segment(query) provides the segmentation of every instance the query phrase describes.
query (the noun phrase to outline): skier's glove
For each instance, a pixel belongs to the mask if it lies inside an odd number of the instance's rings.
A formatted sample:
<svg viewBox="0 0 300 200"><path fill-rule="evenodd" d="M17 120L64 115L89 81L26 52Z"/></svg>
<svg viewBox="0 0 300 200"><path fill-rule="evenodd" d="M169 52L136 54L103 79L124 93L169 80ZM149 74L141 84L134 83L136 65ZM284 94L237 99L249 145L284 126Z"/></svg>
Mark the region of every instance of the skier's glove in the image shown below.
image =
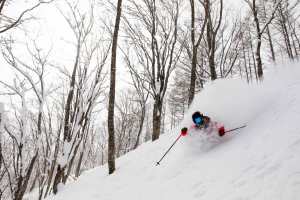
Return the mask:
<svg viewBox="0 0 300 200"><path fill-rule="evenodd" d="M225 132L225 130L224 126L223 126L219 128L218 131L220 137L224 136Z"/></svg>
<svg viewBox="0 0 300 200"><path fill-rule="evenodd" d="M185 127L181 129L181 134L182 136L186 136L187 134L188 129Z"/></svg>

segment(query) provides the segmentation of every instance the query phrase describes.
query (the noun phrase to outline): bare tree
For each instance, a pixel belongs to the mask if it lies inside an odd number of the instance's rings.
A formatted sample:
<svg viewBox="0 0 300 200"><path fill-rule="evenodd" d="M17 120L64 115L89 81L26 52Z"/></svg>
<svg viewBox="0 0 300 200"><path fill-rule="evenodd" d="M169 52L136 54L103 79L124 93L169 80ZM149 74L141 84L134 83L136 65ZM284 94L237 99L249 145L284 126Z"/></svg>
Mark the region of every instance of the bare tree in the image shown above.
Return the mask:
<svg viewBox="0 0 300 200"><path fill-rule="evenodd" d="M103 92L103 87L104 77L102 73L103 65L104 67L108 54L108 48L101 49L100 39L94 38L92 32L94 25L93 2L89 5L91 6L89 14L82 14L78 9L77 4L73 5L66 1L72 16L71 18L67 17L63 12L61 12L72 30L76 39L76 54L71 76L66 73L70 80L66 101L64 105L63 134L63 140L60 148L62 152L56 154L57 158L53 160L56 166L56 170L53 176L53 192L57 193L58 189L57 187L60 182L65 184L75 164L78 153L80 148L85 145L89 133L90 121L92 112L97 103L97 100ZM78 163L76 167L80 169L80 165ZM79 163L80 161L80 153L79 155ZM48 180L52 180L51 176ZM105 53L100 54L101 51Z"/></svg>
<svg viewBox="0 0 300 200"><path fill-rule="evenodd" d="M142 132L146 115L146 105L148 100L150 88L150 84L146 81L146 77L142 74L137 74L136 70L137 66L133 64L133 63L130 58L131 54L129 49L128 47L127 51L122 50L127 67L128 67L132 82L132 84L135 90L136 94L133 98L132 100L137 103L138 103L139 107L138 109L131 111L133 112L138 116L139 126L137 133L138 132L135 143L133 149L136 149L139 145ZM129 44L125 45L129 47Z"/></svg>
<svg viewBox="0 0 300 200"><path fill-rule="evenodd" d="M136 102L133 101L134 95L135 94L131 91L127 90L123 92L122 92L120 96L120 100L117 104L116 102L116 107L117 111L115 116L116 120L116 132L115 130L116 136L116 157L119 157L124 154L131 150L134 142L135 136L135 132L137 129L138 125L137 116L134 112L136 110L137 106Z"/></svg>
<svg viewBox="0 0 300 200"><path fill-rule="evenodd" d="M109 104L108 107L108 135L109 133L108 142L108 162L109 174L112 174L115 170L115 143L114 122L114 117L115 95L116 73L117 46L118 40L118 36L120 24L122 8L122 0L118 0L116 14L114 31L112 41L111 65L110 80Z"/></svg>
<svg viewBox="0 0 300 200"><path fill-rule="evenodd" d="M45 100L50 91L45 85L45 70L48 63L48 59L49 53L43 55L41 51L34 42L34 51L31 51L28 46L29 53L32 57L32 63L29 64L16 57L13 51L13 46L11 40L9 40L4 42L5 46L2 50L3 56L7 63L21 75L23 79L16 78L13 85L10 85L1 81L4 86L11 91L21 99L21 108L16 115L17 125L16 127L13 123L5 125L5 130L12 142L13 146L12 150L14 158L11 161L11 165L3 159L3 161L9 182L10 192L13 199L20 200L22 199L27 189L34 170L34 168L39 158L43 158L41 154L42 146L42 130L43 108ZM36 113L32 114L32 124L29 123L27 118L30 118L30 113L27 108L27 104L25 94L32 91L38 106ZM26 143L30 136L34 142L31 143L32 146L29 145L25 146ZM31 136L29 130L30 126L33 131Z"/></svg>
<svg viewBox="0 0 300 200"><path fill-rule="evenodd" d="M209 66L210 72L211 80L213 80L217 79L217 74L215 64L216 43L216 39L218 32L220 29L223 18L223 0L218 1L220 5L219 7L214 4L217 4L213 1L209 0L204 0L203 4L205 9L206 16L208 21L206 27L206 34L207 50ZM219 13L217 15L217 19L215 22L215 17L212 15L215 13L218 8Z"/></svg>
<svg viewBox="0 0 300 200"><path fill-rule="evenodd" d="M299 15L297 17L297 10L300 3L300 1L294 1L286 0L288 1L284 1L280 2L278 9L275 16L274 22L273 24L275 29L279 32L282 37L283 42L280 42L280 44L281 48L285 49L285 50L287 54L290 59L293 59L299 55L300 48L299 31L299 25L297 29L297 19ZM298 28L298 32L297 34L297 30Z"/></svg>
<svg viewBox="0 0 300 200"><path fill-rule="evenodd" d="M241 45L241 41L243 36L241 28L241 24L239 24L239 20L229 19L233 23L229 25L225 24L220 34L221 38L221 43L220 54L218 59L220 75L221 78L227 77L232 74L233 74L235 66L237 69L239 65L238 63L237 65L238 59L239 61L240 52L242 52Z"/></svg>
<svg viewBox="0 0 300 200"><path fill-rule="evenodd" d="M272 37L270 28L270 24L268 24L266 28L267 38L268 36L268 42L270 47L271 57L274 62L276 61L276 59L274 47ZM263 0L262 4L263 2L263 18L267 19L265 18L267 18L267 14L265 2Z"/></svg>
<svg viewBox="0 0 300 200"><path fill-rule="evenodd" d="M255 24L256 30L256 42L257 40L256 47L256 51L255 55L257 67L257 71L259 79L262 79L263 77L263 71L261 55L262 36L265 31L270 23L271 23L275 16L275 14L279 7L282 0L275 0L273 4L273 7L271 11L270 16L266 19L264 23L262 24L260 19L259 16L259 12L261 12L261 10L259 6L259 1L257 0L243 0L247 3L251 10Z"/></svg>
<svg viewBox="0 0 300 200"><path fill-rule="evenodd" d="M126 30L128 37L129 44L131 44L137 57L137 64L142 68L135 68L135 74L142 74L143 76L150 86L150 93L153 98L153 113L152 118L153 124L152 126L153 130L152 139L153 141L159 138L161 126L161 117L164 99L168 85L170 75L178 62L182 49L182 45L178 46L178 21L180 4L179 0L166 1L144 0L138 3L135 1L130 1L130 5L127 6L129 15L138 20L134 22L130 22L125 19L126 25Z"/></svg>
<svg viewBox="0 0 300 200"><path fill-rule="evenodd" d="M190 84L189 89L189 95L188 104L190 105L192 102L194 98L195 93L196 73L197 62L198 50L199 46L204 34L205 28L207 21L207 15L206 17L207 12L205 12L204 21L201 28L198 38L196 38L195 16L195 9L196 5L195 4L195 0L190 0L191 14L191 39L192 49L191 68Z"/></svg>
<svg viewBox="0 0 300 200"><path fill-rule="evenodd" d="M11 3L10 0L0 0L0 34L5 32L13 28L17 27L24 22L29 20L31 18L25 18L26 15L32 11L39 7L43 4L47 4L53 2L54 0L45 1L41 0L40 0L34 5L28 8L23 10L16 19L14 19L11 17L4 14L3 14L6 6L11 6L10 3ZM16 4L15 1L14 4Z"/></svg>
<svg viewBox="0 0 300 200"><path fill-rule="evenodd" d="M187 78L185 77L189 77L190 73L189 69L185 71L183 67L179 67L175 72L174 81L173 85L172 83L171 85L171 89L168 96L168 104L171 117L171 128L173 128L177 125L179 121L183 119L184 115L185 110L186 111L188 104L189 97L190 96L184 95L188 93L190 83L189 83Z"/></svg>

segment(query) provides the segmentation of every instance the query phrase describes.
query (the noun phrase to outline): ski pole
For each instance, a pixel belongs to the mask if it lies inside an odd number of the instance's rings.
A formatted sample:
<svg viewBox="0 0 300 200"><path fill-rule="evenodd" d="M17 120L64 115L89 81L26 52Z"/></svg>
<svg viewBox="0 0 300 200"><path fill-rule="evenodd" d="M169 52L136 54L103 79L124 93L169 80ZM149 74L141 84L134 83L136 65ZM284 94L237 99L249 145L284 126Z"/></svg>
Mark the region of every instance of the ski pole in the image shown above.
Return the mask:
<svg viewBox="0 0 300 200"><path fill-rule="evenodd" d="M188 129L184 127L184 128L181 129L181 133L169 148L161 158L156 164L156 166L161 164L160 163L163 159L168 153L177 142L181 137L181 136L185 136L187 133L187 131Z"/></svg>
<svg viewBox="0 0 300 200"><path fill-rule="evenodd" d="M225 133L231 132L239 129L245 128L247 125L243 125L243 126L232 129L225 131Z"/></svg>

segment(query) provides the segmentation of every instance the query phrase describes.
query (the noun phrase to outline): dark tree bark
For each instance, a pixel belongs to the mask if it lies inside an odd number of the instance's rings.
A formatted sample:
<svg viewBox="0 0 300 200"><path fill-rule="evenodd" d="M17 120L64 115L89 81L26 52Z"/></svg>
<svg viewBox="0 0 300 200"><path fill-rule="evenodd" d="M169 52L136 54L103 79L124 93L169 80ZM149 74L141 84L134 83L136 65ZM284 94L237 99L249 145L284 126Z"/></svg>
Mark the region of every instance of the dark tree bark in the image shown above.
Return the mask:
<svg viewBox="0 0 300 200"><path fill-rule="evenodd" d="M275 52L272 38L269 26L267 26L266 32L267 30L268 39L270 47L271 54L272 58L272 59L275 63L276 59Z"/></svg>
<svg viewBox="0 0 300 200"><path fill-rule="evenodd" d="M212 4L211 0L205 0L204 3L205 11L207 18L208 16L208 21L206 27L206 37L208 45L208 60L210 72L211 80L213 80L217 79L217 76L215 64L216 42L216 37L221 25L223 14L223 0L220 0L220 8L219 12L218 19L216 26L214 27L213 21L212 10L211 6Z"/></svg>
<svg viewBox="0 0 300 200"><path fill-rule="evenodd" d="M258 14L259 10L259 6L257 4L257 0L252 0L250 3L250 0L244 0L249 6L253 15L254 20L256 29L256 40L257 40L255 56L257 67L257 71L258 77L261 81L263 78L263 69L261 55L262 35L265 31L274 18L274 16L282 0L275 1L274 3L274 7L268 20L267 18L266 21L262 27L261 26Z"/></svg>
<svg viewBox="0 0 300 200"><path fill-rule="evenodd" d="M141 114L139 122L139 128L137 138L134 146L133 149L136 149L138 146L140 141L140 137L143 129L144 121L146 113L146 109L145 104L144 106L141 102Z"/></svg>
<svg viewBox="0 0 300 200"><path fill-rule="evenodd" d="M281 2L278 9L279 17L279 21L281 32L281 33L283 36L285 42L287 54L288 54L289 58L293 59L294 57L291 45L291 41L288 30L288 24L287 26L288 21L287 17L285 13L287 8L284 7L282 3Z"/></svg>
<svg viewBox="0 0 300 200"><path fill-rule="evenodd" d="M153 128L152 141L153 141L159 138L161 125L161 117L162 107L162 103L159 97L155 99L154 107L153 112Z"/></svg>
<svg viewBox="0 0 300 200"><path fill-rule="evenodd" d="M191 12L191 32L192 50L192 56L191 75L189 93L189 97L188 104L190 105L192 102L194 97L195 91L196 73L197 55L197 49L195 46L195 7L194 0L190 0Z"/></svg>
<svg viewBox="0 0 300 200"><path fill-rule="evenodd" d="M189 106L192 102L194 98L195 92L196 76L197 58L197 54L200 43L203 37L203 32L204 34L205 27L207 20L207 18L205 14L204 22L202 26L201 31L199 37L196 42L195 25L195 2L194 0L190 0L191 12L191 34L192 52L191 71L190 84L189 91L189 95L188 104Z"/></svg>
<svg viewBox="0 0 300 200"><path fill-rule="evenodd" d="M76 73L79 63L80 50L81 48L80 39L78 39L77 50L76 57L75 61L71 78L70 86L65 107L64 121L63 138L63 142L66 143L72 142L71 141L70 124L71 108L74 95L75 82L76 78ZM63 181L65 174L65 170L67 166L61 166L59 162L58 164L53 184L53 193L56 194L58 190L58 184Z"/></svg>
<svg viewBox="0 0 300 200"><path fill-rule="evenodd" d="M252 41L252 37L250 32L250 28L249 30L249 34L250 44L251 55L253 63L255 77L257 81L258 80L257 69L256 61L255 58L254 49ZM249 64L250 70L251 72L251 67L250 60L249 58Z"/></svg>
<svg viewBox="0 0 300 200"><path fill-rule="evenodd" d="M108 142L108 164L109 174L112 174L115 170L115 144L114 123L114 114L115 96L115 92L116 72L116 65L117 47L118 35L121 16L122 6L122 0L118 0L117 7L117 11L113 36L112 47L111 66L111 70L110 75L111 73L110 82L109 102L108 111L108 135L109 133Z"/></svg>
<svg viewBox="0 0 300 200"><path fill-rule="evenodd" d="M38 156L38 152L36 152L36 153L32 159L31 160L26 173L25 177L20 176L18 180L16 181L18 181L17 185L18 185L17 189L14 194L14 200L22 200L27 188L29 180L31 176L34 166L35 163Z"/></svg>
<svg viewBox="0 0 300 200"><path fill-rule="evenodd" d="M57 194L58 190L58 184L62 181L64 174L64 169L62 169L61 165L58 165L57 168L56 173L53 184L53 193L56 194Z"/></svg>
<svg viewBox="0 0 300 200"><path fill-rule="evenodd" d="M259 79L261 79L263 76L262 62L261 57L261 35L262 37L260 25L258 17L258 13L256 5L256 0L253 0L253 13L255 24L257 36L256 41L257 39L257 44L256 48L255 57L257 65L257 71Z"/></svg>
<svg viewBox="0 0 300 200"><path fill-rule="evenodd" d="M7 0L0 0L0 14L1 14L6 1Z"/></svg>
<svg viewBox="0 0 300 200"><path fill-rule="evenodd" d="M276 60L275 54L274 47L271 34L270 30L270 26L268 25L267 24L266 30L268 38L268 40L270 48L271 56L273 61L275 62ZM265 18L267 18L267 15L265 5L263 0L264 19Z"/></svg>
<svg viewBox="0 0 300 200"><path fill-rule="evenodd" d="M247 67L247 65L246 52L245 47L244 36L241 37L242 43L243 57L245 70L246 74L247 81L249 84L249 75Z"/></svg>

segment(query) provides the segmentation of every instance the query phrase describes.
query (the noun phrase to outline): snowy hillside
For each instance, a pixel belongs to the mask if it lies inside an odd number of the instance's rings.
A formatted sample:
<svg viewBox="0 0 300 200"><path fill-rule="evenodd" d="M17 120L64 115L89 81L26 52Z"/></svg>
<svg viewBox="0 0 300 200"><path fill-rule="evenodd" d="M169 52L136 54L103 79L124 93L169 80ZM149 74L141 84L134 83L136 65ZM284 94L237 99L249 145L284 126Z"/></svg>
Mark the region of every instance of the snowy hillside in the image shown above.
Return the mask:
<svg viewBox="0 0 300 200"><path fill-rule="evenodd" d="M295 200L300 199L300 92L300 63L282 67L277 66L266 72L264 83L249 85L238 79L234 80L219 80L206 86L204 91L195 97L195 101L179 128L161 136L160 141L143 144L136 150L124 156L117 160L117 171L112 175L108 177L107 166L100 167L86 172L75 182L70 183L59 191L58 195L50 197L46 200L117 200L121 199L140 200L221 200ZM162 162L160 166L155 166L156 162L175 139L178 135L181 127L191 125L191 112L199 110L214 120L224 123L227 129L246 124L246 128L229 134L220 141L212 143L199 132L191 131L189 135L181 139Z"/></svg>

